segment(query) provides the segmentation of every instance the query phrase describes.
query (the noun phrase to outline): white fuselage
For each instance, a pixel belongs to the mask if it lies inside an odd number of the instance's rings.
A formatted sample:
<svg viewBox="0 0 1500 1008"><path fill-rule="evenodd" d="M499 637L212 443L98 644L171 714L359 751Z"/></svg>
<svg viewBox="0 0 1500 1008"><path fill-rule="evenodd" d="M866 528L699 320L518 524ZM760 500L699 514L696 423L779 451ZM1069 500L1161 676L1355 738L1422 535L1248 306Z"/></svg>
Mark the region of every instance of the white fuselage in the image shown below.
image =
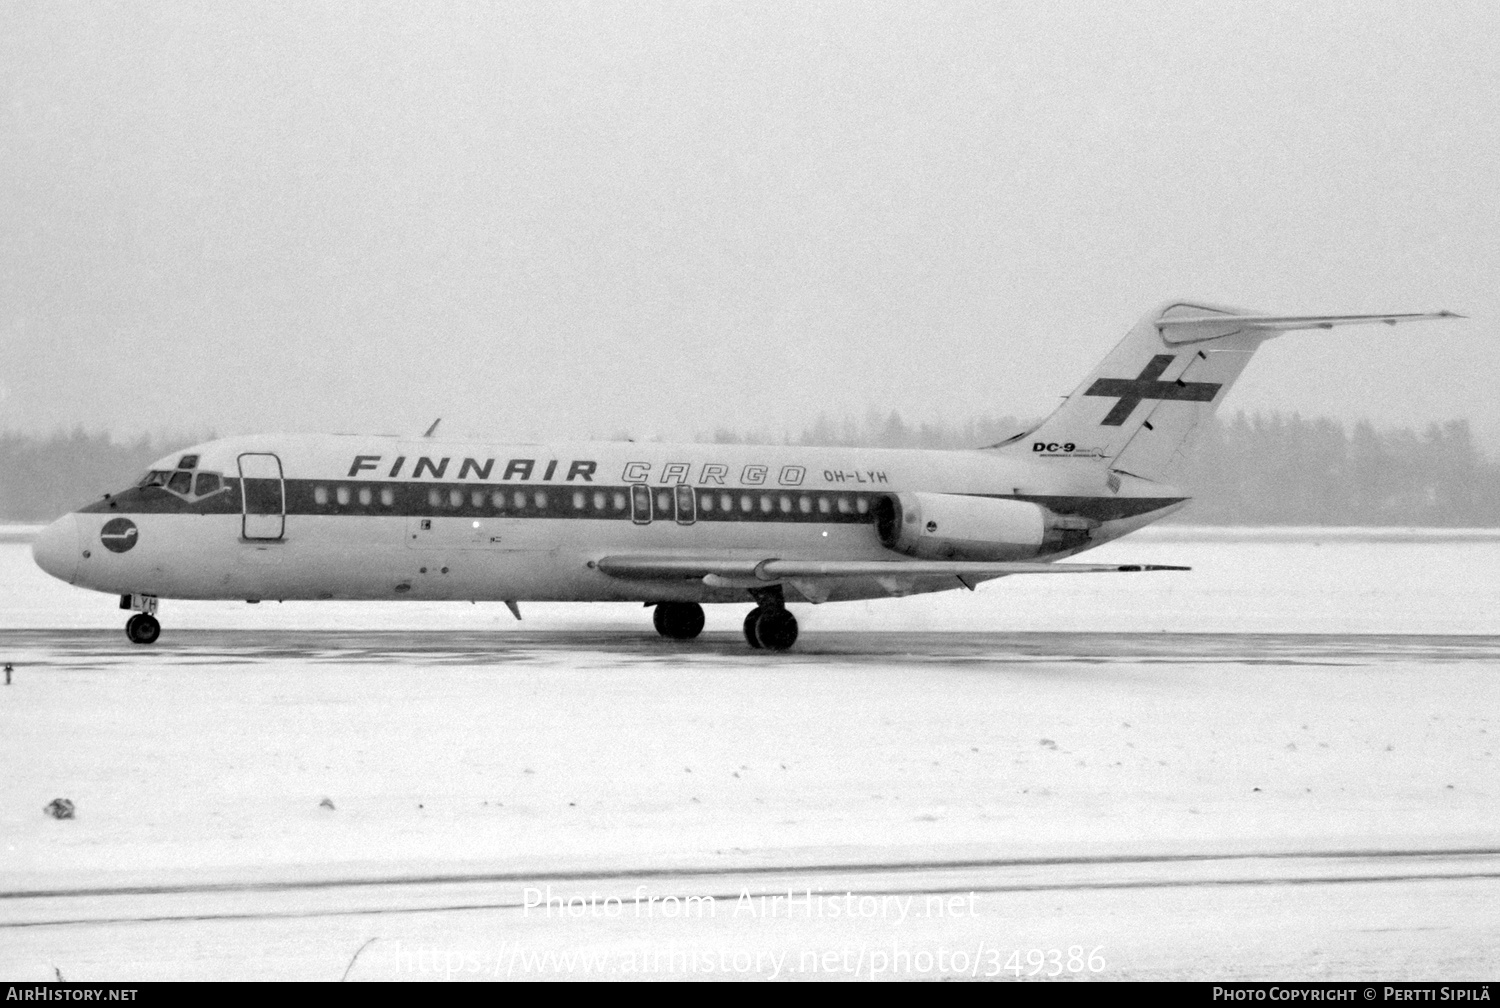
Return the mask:
<svg viewBox="0 0 1500 1008"><path fill-rule="evenodd" d="M621 442L526 445L346 435L271 435L223 439L193 447L158 462L149 483L100 500L50 526L35 547L39 564L75 585L105 592L191 599L317 599L745 601L744 590L702 582L621 579L593 568L600 556L630 554L837 560L903 560L880 542L873 523L872 506L883 495L910 491L1035 501L1059 513L1086 514L1097 523L1087 543L1040 557L1055 560L1122 535L1181 507L1182 495L1157 483L1112 475L1092 458L1062 467L982 450L960 452ZM889 595L873 577L838 580L824 601ZM916 581L900 593L960 587L951 576Z"/></svg>

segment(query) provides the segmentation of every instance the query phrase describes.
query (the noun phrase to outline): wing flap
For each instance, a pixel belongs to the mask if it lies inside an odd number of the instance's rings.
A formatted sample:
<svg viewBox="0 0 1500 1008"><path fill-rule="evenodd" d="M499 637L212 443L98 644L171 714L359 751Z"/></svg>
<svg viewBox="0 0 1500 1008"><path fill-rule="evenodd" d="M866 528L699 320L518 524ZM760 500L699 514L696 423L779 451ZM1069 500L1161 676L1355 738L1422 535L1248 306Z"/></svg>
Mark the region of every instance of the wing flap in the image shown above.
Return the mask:
<svg viewBox="0 0 1500 1008"><path fill-rule="evenodd" d="M780 581L864 577L910 579L919 577L964 576L987 577L1017 574L1113 573L1153 571L1187 571L1187 566L1020 562L791 560L776 558L688 558L672 556L633 555L605 557L595 562L596 568L607 575L624 578L659 580L691 580L713 576L721 583L768 583Z"/></svg>

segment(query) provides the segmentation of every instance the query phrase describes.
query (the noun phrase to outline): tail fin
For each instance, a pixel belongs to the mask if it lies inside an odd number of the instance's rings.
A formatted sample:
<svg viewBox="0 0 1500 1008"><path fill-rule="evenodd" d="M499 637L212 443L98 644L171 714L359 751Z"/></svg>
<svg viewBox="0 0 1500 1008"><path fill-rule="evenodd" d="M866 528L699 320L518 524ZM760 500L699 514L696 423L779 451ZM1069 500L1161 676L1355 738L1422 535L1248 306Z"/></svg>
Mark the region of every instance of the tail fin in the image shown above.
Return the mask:
<svg viewBox="0 0 1500 1008"><path fill-rule="evenodd" d="M997 451L1024 452L1036 458L1088 458L1105 460L1111 469L1154 480L1167 481L1182 462L1198 425L1219 405L1261 343L1287 330L1458 317L1450 313L1348 316L1266 316L1223 307L1170 301L1139 321L1090 376L1073 391L1052 415L1034 430L995 447Z"/></svg>

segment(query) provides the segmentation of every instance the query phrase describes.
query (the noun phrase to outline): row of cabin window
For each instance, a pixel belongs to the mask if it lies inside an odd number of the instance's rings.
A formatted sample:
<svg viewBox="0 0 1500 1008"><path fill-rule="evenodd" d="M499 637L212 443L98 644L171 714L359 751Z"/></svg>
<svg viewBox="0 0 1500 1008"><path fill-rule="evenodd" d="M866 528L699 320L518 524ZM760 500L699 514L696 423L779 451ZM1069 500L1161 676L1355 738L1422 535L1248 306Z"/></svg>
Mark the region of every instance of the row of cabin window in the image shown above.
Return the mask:
<svg viewBox="0 0 1500 1008"><path fill-rule="evenodd" d="M697 509L708 515L716 511L730 515L737 509L742 513L782 514L868 514L869 502L865 496L838 494L736 493L701 490L697 492ZM534 509L543 510L548 507L548 493L542 490L470 490L431 488L426 500L431 508L489 507L497 511ZM624 512L630 508L630 499L624 491L574 490L570 496L574 511ZM321 507L334 501L343 506L350 505L356 498L361 506L372 506L376 493L371 487L337 487L315 486L314 502ZM655 493L658 513L669 513L673 508L673 490L660 490ZM387 487L378 492L380 503L388 508L396 503L394 491Z"/></svg>
<svg viewBox="0 0 1500 1008"><path fill-rule="evenodd" d="M496 510L524 510L530 507L546 509L549 497L545 491L465 490L433 488L428 491L427 504L434 509L446 507L456 509L468 505L474 508L490 507ZM371 487L338 486L331 489L322 485L313 487L314 504L326 506L333 502L345 507L357 499L361 506L371 506L377 495ZM395 491L388 487L378 491L378 499L383 506L390 507L395 505ZM614 492L614 507L620 511L628 507L628 500L622 492ZM585 508L585 496L581 491L573 494L575 508ZM605 493L595 491L595 507L602 510L605 506Z"/></svg>
<svg viewBox="0 0 1500 1008"><path fill-rule="evenodd" d="M698 491L697 506L700 513L710 514L717 510L728 515L736 510L747 514L757 511L768 514L778 511L784 514L800 513L806 515L816 512L823 515L837 514L867 514L870 502L864 496L819 494L759 493L744 493Z"/></svg>
<svg viewBox="0 0 1500 1008"><path fill-rule="evenodd" d="M387 507L393 507L396 501L395 490L389 487L383 488L377 492L372 488L367 486L356 489L344 485L334 488L331 495L328 486L315 486L314 491L314 500L317 505L323 506L329 504L331 498L342 506L346 506L356 499L361 506L372 506L377 496L381 505Z"/></svg>

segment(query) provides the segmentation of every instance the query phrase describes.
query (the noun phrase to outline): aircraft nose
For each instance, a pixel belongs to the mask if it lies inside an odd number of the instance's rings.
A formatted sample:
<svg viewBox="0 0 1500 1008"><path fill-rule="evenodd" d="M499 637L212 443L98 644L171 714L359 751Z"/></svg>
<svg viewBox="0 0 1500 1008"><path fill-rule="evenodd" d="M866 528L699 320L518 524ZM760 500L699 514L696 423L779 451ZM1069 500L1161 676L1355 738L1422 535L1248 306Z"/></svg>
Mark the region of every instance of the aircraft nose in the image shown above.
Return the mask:
<svg viewBox="0 0 1500 1008"><path fill-rule="evenodd" d="M61 580L72 583L80 559L80 545L78 523L75 515L68 514L47 526L33 543L32 550L34 559L38 566L47 573Z"/></svg>

